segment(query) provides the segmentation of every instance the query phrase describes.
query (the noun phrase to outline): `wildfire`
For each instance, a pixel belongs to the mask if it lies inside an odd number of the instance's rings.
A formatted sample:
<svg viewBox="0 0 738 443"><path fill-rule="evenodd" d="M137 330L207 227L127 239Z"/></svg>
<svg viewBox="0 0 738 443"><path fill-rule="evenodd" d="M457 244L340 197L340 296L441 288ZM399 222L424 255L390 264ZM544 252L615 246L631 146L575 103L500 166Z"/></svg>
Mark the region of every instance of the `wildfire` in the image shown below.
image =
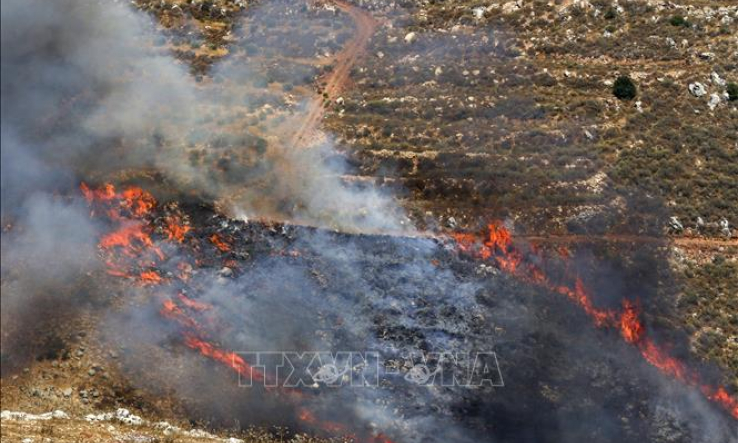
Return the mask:
<svg viewBox="0 0 738 443"><path fill-rule="evenodd" d="M117 192L114 185L109 183L103 185L97 189L91 189L86 183L81 183L80 188L85 198L91 205L95 204L103 206L106 213L111 220L117 220L123 217L136 218L141 218L151 211L156 205L156 201L152 195L138 187L128 187L121 192Z"/></svg>
<svg viewBox="0 0 738 443"><path fill-rule="evenodd" d="M108 274L128 278L137 278L142 285L147 286L159 284L165 281L156 270L135 271L137 269L155 266L157 260L161 261L165 259L165 255L152 239L150 234L151 230L146 216L156 207L156 200L151 194L137 187L128 187L119 192L113 184L105 184L95 190L82 182L80 189L92 209L92 215L99 211L107 216L109 220L117 225L112 231L102 236L98 244L105 257L105 262L108 267ZM187 229L178 229L173 236L183 236Z"/></svg>
<svg viewBox="0 0 738 443"><path fill-rule="evenodd" d="M103 249L112 249L116 247L120 247L123 253L131 257L136 257L146 250L154 252L160 259L165 259L161 250L155 246L150 236L145 232L143 223L136 221L127 221L121 224L120 228L102 237L99 243L99 247Z"/></svg>
<svg viewBox="0 0 738 443"><path fill-rule="evenodd" d="M211 305L193 300L189 298L183 293L178 293L177 297L183 305L187 306L187 307L196 311L206 311L211 309L212 307Z"/></svg>
<svg viewBox="0 0 738 443"><path fill-rule="evenodd" d="M80 188L91 207L93 216L99 210L118 226L101 238L98 245L106 255L105 261L110 275L128 278L137 278L142 285L151 286L162 284L165 280L156 270L151 269L156 263L145 263L147 256L164 260L165 256L148 233L153 231L147 216L156 206L156 200L148 193L138 188L128 188L118 193L112 184L106 184L97 189L92 189L82 182ZM223 364L240 375L259 382L269 379L264 373L253 367L236 353L221 348L207 340L208 333L193 316L212 310L212 306L192 299L180 291L175 298L164 299L159 312L161 316L177 323L182 327L184 345L215 361ZM191 228L175 213L164 218L165 225L162 230L170 242L183 243ZM307 424L333 434L347 435L348 428L343 424L319 420L306 408L299 408L299 418ZM221 252L231 251L230 243L215 232L208 240ZM178 265L179 274L174 277L186 283L192 274L192 266L183 260ZM358 440L369 443L393 443L381 435ZM287 390L288 398L296 401L302 398L302 392ZM279 251L282 255L294 257L301 255L299 250ZM232 269L238 267L237 263L226 262ZM142 268L148 269L137 273L132 270Z"/></svg>
<svg viewBox="0 0 738 443"><path fill-rule="evenodd" d="M222 252L227 252L231 250L231 246L220 236L217 233L210 236L209 239L213 245Z"/></svg>
<svg viewBox="0 0 738 443"><path fill-rule="evenodd" d="M139 276L143 285L155 285L161 283L163 280L161 276L155 271L142 271Z"/></svg>
<svg viewBox="0 0 738 443"><path fill-rule="evenodd" d="M190 226L183 223L179 216L172 215L165 218L166 225L165 230L168 240L172 240L181 243L184 241L185 234L191 230Z"/></svg>
<svg viewBox="0 0 738 443"><path fill-rule="evenodd" d="M455 240L459 251L483 260L491 260L501 269L525 281L541 286L565 296L581 308L592 320L597 327L609 327L618 329L624 341L636 346L644 359L661 372L684 383L698 388L705 397L726 409L734 418L738 419L738 399L732 396L722 387L715 388L701 383L699 375L680 361L670 356L668 352L647 336L645 328L640 318L640 310L638 303L627 299L623 299L621 312L601 309L594 306L590 292L578 276L573 278L573 284L555 284L546 274L542 268L532 263L526 263L526 256L514 246L510 232L502 226L495 224L488 224L488 235L481 238L471 233L454 233L450 236ZM560 259L565 260L571 257L571 252L566 248L559 248L558 252Z"/></svg>
<svg viewBox="0 0 738 443"><path fill-rule="evenodd" d="M262 381L265 379L264 374L250 365L237 354L233 352L223 350L211 344L196 337L190 333L185 333L184 344L192 349L196 350L205 356L222 363L229 367L241 375L257 381Z"/></svg>
<svg viewBox="0 0 738 443"><path fill-rule="evenodd" d="M627 300L624 300L623 305L623 311L621 315L620 328L623 338L630 343L636 343L640 341L644 333L644 329L640 322L638 308L631 302Z"/></svg>

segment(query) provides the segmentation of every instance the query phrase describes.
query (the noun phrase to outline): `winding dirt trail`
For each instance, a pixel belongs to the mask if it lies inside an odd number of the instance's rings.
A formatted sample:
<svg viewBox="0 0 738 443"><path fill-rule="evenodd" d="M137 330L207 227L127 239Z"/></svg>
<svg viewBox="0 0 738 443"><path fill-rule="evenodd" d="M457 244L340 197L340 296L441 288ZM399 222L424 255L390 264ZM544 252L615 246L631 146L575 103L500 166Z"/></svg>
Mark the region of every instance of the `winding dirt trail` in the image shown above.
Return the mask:
<svg viewBox="0 0 738 443"><path fill-rule="evenodd" d="M354 35L334 58L334 66L331 72L322 79L326 85L323 91L327 96L328 100L334 101L348 81L351 69L358 59L363 55L378 24L377 20L368 12L360 8L340 0L331 1L338 8L349 15L355 24L356 30ZM307 105L306 114L290 141L290 146L301 147L308 144L317 130L324 113L323 96L314 96Z"/></svg>

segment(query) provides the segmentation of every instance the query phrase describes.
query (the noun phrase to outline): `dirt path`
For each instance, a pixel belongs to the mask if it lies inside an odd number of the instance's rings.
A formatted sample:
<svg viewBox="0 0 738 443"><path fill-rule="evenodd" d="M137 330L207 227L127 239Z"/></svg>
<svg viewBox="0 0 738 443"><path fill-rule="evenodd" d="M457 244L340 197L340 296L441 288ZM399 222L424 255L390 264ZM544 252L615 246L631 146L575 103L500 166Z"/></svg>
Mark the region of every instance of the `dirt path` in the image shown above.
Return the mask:
<svg viewBox="0 0 738 443"><path fill-rule="evenodd" d="M548 235L546 236L516 236L516 238L520 238L537 243L561 244L588 243L604 242L611 243L648 243L652 244L657 243L669 243L678 246L688 248L701 248L738 247L738 239L701 238L689 237L662 237L631 235L603 235L599 236L595 235Z"/></svg>
<svg viewBox="0 0 738 443"><path fill-rule="evenodd" d="M356 25L356 31L354 35L334 58L334 66L332 70L323 80L326 85L323 91L327 96L328 100L333 101L337 98L342 89L348 81L351 69L358 59L365 51L378 23L369 12L340 0L333 0L334 4L342 11L348 14ZM316 96L310 100L305 116L290 141L290 146L303 146L307 144L317 130L324 112L323 102L324 96Z"/></svg>

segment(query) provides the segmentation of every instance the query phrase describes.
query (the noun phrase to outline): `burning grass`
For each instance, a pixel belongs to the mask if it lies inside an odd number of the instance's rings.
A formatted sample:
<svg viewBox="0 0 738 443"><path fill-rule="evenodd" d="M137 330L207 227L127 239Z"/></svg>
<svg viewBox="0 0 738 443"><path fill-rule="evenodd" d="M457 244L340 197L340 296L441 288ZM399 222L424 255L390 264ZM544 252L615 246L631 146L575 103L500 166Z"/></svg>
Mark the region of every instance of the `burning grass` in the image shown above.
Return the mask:
<svg viewBox="0 0 738 443"><path fill-rule="evenodd" d="M523 252L514 246L510 232L499 224L489 224L487 230L487 235L480 238L465 233L454 235L461 251L485 260L493 261L499 268L523 280L543 287L566 296L586 313L597 327L617 328L625 341L637 347L644 359L661 372L686 384L698 388L708 399L717 403L738 420L738 397L731 395L722 387L711 386L703 382L698 372L688 368L685 363L669 355L667 348L653 341L648 335L642 320L638 300L623 299L621 312L606 310L595 307L589 290L580 277L567 272L566 279L574 283L564 284L553 282L545 270L546 258L542 256L540 250L534 250L535 264L525 256ZM566 250L558 259L566 260Z"/></svg>
<svg viewBox="0 0 738 443"><path fill-rule="evenodd" d="M498 223L490 223L483 235L462 232L451 234L451 245L460 254L487 263L523 282L562 295L587 314L596 328L617 330L624 342L637 348L643 359L666 376L698 389L707 399L719 405L734 417L738 419L738 402L725 388L713 386L703 382L699 373L683 362L669 355L668 348L653 339L644 325L638 299L623 298L620 309L598 307L584 280L576 273L571 251L561 247L553 254L534 245L529 245L524 249L519 246L508 229ZM183 241L171 233L172 219L178 227L186 218L184 214L174 213L163 218L155 218L148 212L156 208L155 199L144 192L126 190L119 193L110 185L93 191L83 186L83 191L90 201L94 214L105 214L113 224L114 234L120 231L137 233L133 235L103 236L100 243L101 251L112 267L114 274L136 279L141 285L162 286L164 295L171 291L165 289L174 283L165 279L156 270L147 269L132 277L134 270L157 264L150 259L164 260L161 243L184 246ZM161 316L177 324L181 330L182 345L226 367L240 375L266 381L267 375L255 369L238 354L217 344L210 335L216 319L211 317L213 307L173 288L174 294L162 297ZM347 426L317 417L305 407L299 407L297 416L304 425L330 435L345 435L353 433ZM234 239L215 231L205 237L219 254L229 255L234 252ZM165 226L161 239L155 242L145 233L157 231L152 224L158 219ZM296 391L287 390L285 400L300 405L303 395ZM361 441L388 441L380 434L360 436ZM188 273L181 273L174 287L188 284ZM301 254L269 254L274 257L301 258ZM178 270L186 268L180 260ZM195 262L201 262L202 258L195 258ZM129 267L121 269L121 263ZM195 235L188 229L186 233Z"/></svg>

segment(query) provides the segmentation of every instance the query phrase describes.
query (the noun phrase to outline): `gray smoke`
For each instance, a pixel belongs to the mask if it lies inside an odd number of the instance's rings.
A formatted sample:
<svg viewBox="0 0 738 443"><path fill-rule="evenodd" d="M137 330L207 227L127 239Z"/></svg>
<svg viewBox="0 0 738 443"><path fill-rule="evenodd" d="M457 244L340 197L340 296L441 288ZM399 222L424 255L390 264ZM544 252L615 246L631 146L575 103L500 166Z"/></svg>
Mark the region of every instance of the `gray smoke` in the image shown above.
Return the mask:
<svg viewBox="0 0 738 443"><path fill-rule="evenodd" d="M201 116L213 108L228 113L235 104L234 97L213 85L198 86L185 64L175 59L168 50L152 44L159 34L151 18L122 2L99 0L10 0L2 2L1 119L2 162L1 211L4 226L2 254L4 327L10 327L9 319L22 309L31 315L39 294L47 298L55 284L64 287L97 266L90 258L97 239L84 206L59 195L78 195L79 182L119 181L161 173L170 187L224 201L224 210L250 217L274 217L354 231L363 230L405 229L390 212L398 212L391 199L372 188L351 189L340 182L345 166L327 160L333 153L329 143L316 150L298 150L273 143L260 159L245 145L236 145L239 172L230 176L215 174L211 163L191 161L193 150L204 150L215 157L220 128L204 125ZM230 75L235 83L251 68L245 60ZM256 101L260 97L247 94L238 104ZM17 275L14 282L4 276Z"/></svg>
<svg viewBox="0 0 738 443"><path fill-rule="evenodd" d="M3 214L11 213L32 189L52 190L77 187L79 180L111 180L141 176L143 171L161 172L173 186L223 201L224 210L239 215L287 219L310 224L354 231L407 230L398 220L399 211L392 199L370 187L359 189L346 186L340 180L346 165L328 160L335 157L330 142L314 151L286 145L277 137L284 129L270 124L262 135L270 142L266 153L256 154L248 144L253 136L247 132L230 146L227 154L219 150L225 128L206 124L204 115L236 113L240 106L264 99L258 90L237 88L240 81L258 71L245 56L213 70L226 79L225 86L213 83L198 86L182 62L177 61L167 50L153 45L157 32L150 18L118 2L74 0L53 2L12 0L3 3L2 62ZM229 163L229 172L220 174L208 159L221 160L225 157ZM306 72L302 71L282 77L285 82L305 81ZM268 13L256 10L254 20L269 20ZM290 118L299 123L302 116L299 108ZM206 161L192 161L195 154L206 155Z"/></svg>
<svg viewBox="0 0 738 443"><path fill-rule="evenodd" d="M95 243L99 231L86 214L82 201L67 201L42 194L35 194L26 199L21 208L15 208L22 221L14 235L3 235L1 260L2 272L1 322L3 335L2 348L4 370L12 369L24 363L39 343L33 343L32 338L43 339L50 331L64 323L84 299L84 294L94 293L95 285L86 275L102 266L95 254Z"/></svg>

